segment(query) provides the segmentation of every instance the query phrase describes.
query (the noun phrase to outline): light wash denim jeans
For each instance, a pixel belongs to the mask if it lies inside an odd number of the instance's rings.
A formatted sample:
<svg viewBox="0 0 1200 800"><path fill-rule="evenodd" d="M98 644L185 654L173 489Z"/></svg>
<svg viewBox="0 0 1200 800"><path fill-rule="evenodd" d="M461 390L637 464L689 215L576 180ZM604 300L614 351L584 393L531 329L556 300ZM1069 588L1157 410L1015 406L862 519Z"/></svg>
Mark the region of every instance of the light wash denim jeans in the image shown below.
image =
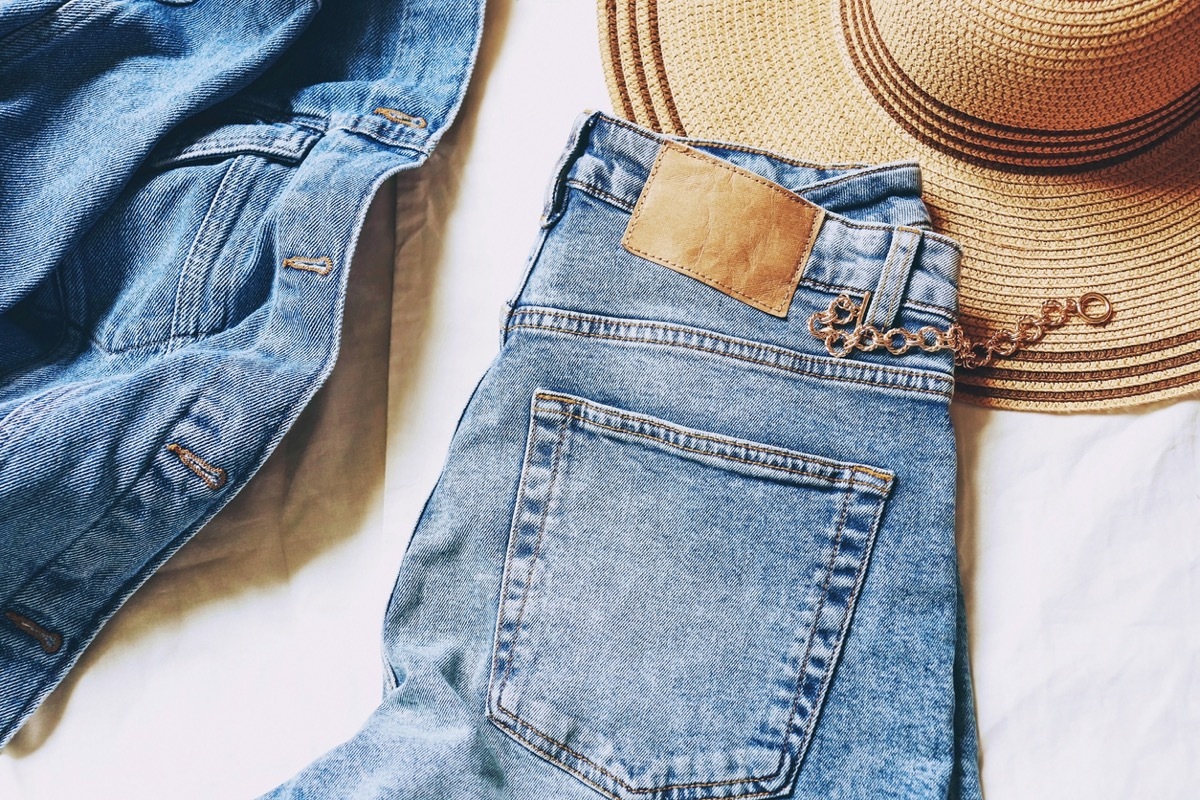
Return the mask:
<svg viewBox="0 0 1200 800"><path fill-rule="evenodd" d="M979 798L977 747L954 545L955 451L947 405L954 385L949 353L828 355L807 320L840 293L873 297L869 315L880 324L947 326L956 313L957 245L929 231L916 164L824 169L732 145L693 143L694 151L617 120L593 114L580 119L552 187L529 271L506 316L501 353L476 389L453 439L447 464L418 524L389 605L384 635L388 687L382 703L355 737L323 757L268 797L511 800L762 798ZM766 261L783 270L750 271L744 265Z"/></svg>
<svg viewBox="0 0 1200 800"><path fill-rule="evenodd" d="M360 227L374 191L389 174L422 164L454 117L471 70L482 24L482 0L0 0L0 746L58 683L120 604L250 479L327 376L336 356L348 270Z"/></svg>

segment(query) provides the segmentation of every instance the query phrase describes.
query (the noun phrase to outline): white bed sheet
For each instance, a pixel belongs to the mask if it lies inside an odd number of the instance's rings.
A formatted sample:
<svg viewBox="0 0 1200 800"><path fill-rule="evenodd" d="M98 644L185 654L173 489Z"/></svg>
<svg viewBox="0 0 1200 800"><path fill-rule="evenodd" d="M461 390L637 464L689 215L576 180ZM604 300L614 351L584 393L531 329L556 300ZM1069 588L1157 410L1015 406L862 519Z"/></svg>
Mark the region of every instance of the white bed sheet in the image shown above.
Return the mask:
<svg viewBox="0 0 1200 800"><path fill-rule="evenodd" d="M0 797L5 800L250 798L271 788L355 731L379 699L379 633L383 609L413 523L435 480L460 409L496 350L499 311L521 276L549 176L575 115L584 108L607 108L591 0L491 0L479 69L461 119L425 169L387 185L374 204L354 262L344 344L334 375L252 484L128 603L0 758ZM986 411L955 403L961 462L959 537L970 619L986 793L989 800L1193 800L1200 797L1200 399L1130 413L1063 417Z"/></svg>

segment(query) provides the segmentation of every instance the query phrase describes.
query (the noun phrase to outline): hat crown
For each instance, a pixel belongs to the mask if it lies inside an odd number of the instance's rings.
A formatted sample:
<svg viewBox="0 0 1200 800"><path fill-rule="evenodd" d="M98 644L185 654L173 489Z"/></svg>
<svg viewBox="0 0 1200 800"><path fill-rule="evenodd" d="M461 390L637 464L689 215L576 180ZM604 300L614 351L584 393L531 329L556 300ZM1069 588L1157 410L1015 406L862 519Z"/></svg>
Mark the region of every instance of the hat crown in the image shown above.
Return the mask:
<svg viewBox="0 0 1200 800"><path fill-rule="evenodd" d="M913 3L900 0L870 0L870 16L886 52L916 86L953 110L998 125L1056 131L1079 131L1119 125L1151 115L1174 104L1200 86L1200 2L1196 0L961 0Z"/></svg>
<svg viewBox="0 0 1200 800"><path fill-rule="evenodd" d="M1154 146L1200 116L1200 0L929 0L906 4L901 0L841 0L842 21L849 53L862 80L892 117L920 140L965 160L1012 171L1081 171L1118 162Z"/></svg>
<svg viewBox="0 0 1200 800"><path fill-rule="evenodd" d="M975 339L1026 329L1021 316L1036 315L1043 301L1103 293L1111 302L1114 316L1102 327L1066 326L985 370L959 373L958 391L969 401L1000 407L1061 411L1114 408L1200 390L1200 297L1197 267L1200 238L1200 93L1185 88L1195 83L1200 44L1195 0L1073 0L906 0L747 0L601 0L602 46L614 104L632 118L685 136L780 151L806 160L843 164L919 158L934 229L962 242L960 324ZM1027 77L1016 70L1017 57L1053 46L1060 71L1051 76L1043 61ZM1073 95L1058 86L1070 79L1087 91L1089 118L1055 108ZM1006 33L992 57L979 27L998 18L1022 34ZM939 71L968 85L938 85L931 77ZM1126 96L1115 100L1114 75L1126 82ZM1014 71L1031 90L1012 91ZM1054 15L1073 11L1073 27ZM1122 118L1106 128L1079 128Z"/></svg>

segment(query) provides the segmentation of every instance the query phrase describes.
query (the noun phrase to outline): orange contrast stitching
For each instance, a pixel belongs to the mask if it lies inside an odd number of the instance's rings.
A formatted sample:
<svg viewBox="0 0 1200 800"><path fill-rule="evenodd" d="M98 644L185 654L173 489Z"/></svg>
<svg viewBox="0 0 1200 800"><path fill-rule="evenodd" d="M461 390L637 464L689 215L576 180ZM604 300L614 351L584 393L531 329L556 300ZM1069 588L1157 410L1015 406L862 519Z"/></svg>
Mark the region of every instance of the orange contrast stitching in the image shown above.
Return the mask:
<svg viewBox="0 0 1200 800"><path fill-rule="evenodd" d="M502 704L498 694L497 705L519 725L592 767L631 793L645 794L667 790L741 785L749 783L759 783L778 777L784 770L788 755L787 751L780 753L779 765L774 772L768 775L714 782L700 782L649 787L644 788L633 786L579 752L539 730L527 721L518 717ZM793 699L788 719L784 726L784 737L791 737L791 728L799 702L811 652L812 638L819 625L845 527L852 489L847 486L843 499L834 537L834 544L827 569L820 603L817 609L806 645L805 655L797 676L798 683ZM583 777L579 772L562 763L562 759L534 744L504 720L496 720L522 741L578 777ZM776 790L739 796L745 800L772 795ZM538 397L559 397L554 395L538 395ZM566 416L575 416L566 413L551 411ZM524 592L527 599L529 589L528 584ZM610 792L600 789L606 794L613 796ZM798 766L793 763L792 772ZM589 785L596 785L588 780Z"/></svg>
<svg viewBox="0 0 1200 800"><path fill-rule="evenodd" d="M499 643L505 618L505 601L508 595L514 556L520 536L514 530L510 535L510 540L506 553L501 590L500 601L494 638L495 650L491 664L492 677L497 674L499 663ZM520 478L512 528L516 529L519 525L519 516L524 506L527 487L527 472L523 465ZM524 466L530 460L537 433L537 424L536 415L531 415L530 428L525 452L522 462ZM489 678L489 691L491 682L494 678ZM499 698L497 693L497 703L499 703Z"/></svg>
<svg viewBox="0 0 1200 800"><path fill-rule="evenodd" d="M807 461L834 469L845 470L855 474L862 472L877 478L890 485L893 477L862 465L842 465L811 456L796 454L761 446L754 446L696 432L688 432L617 412L598 408L564 396L538 393L538 398L594 409L598 413L608 414L634 423L648 425L684 436L729 447L740 447L750 452L758 452L796 461ZM846 479L833 478L801 470L704 450L674 443L655 436L610 425L561 410L542 409L548 413L563 414L584 422L615 431L662 442L666 445L689 451L806 476L838 485L849 484L864 486L873 486L856 482L854 478Z"/></svg>
<svg viewBox="0 0 1200 800"><path fill-rule="evenodd" d="M666 330L715 340L736 346L762 350L790 358L833 361L823 356L815 356L754 341L734 338L710 331L650 321L631 319L627 320L584 315L550 309L537 309L526 307L515 311L514 316L540 315L574 320L591 324L643 327ZM911 369L886 365L871 365L871 368L887 373L918 378L929 378L949 382L949 378ZM560 330L565 333L577 333L573 331L530 324L516 323L508 327L543 328L550 330ZM727 355L734 358L740 357L709 348L699 348L718 355ZM660 342L636 338L629 341L645 341L656 345ZM578 332L579 335L603 335ZM673 342L663 342L669 346L675 346ZM820 377L820 373L805 373ZM678 344L685 347L689 345Z"/></svg>
<svg viewBox="0 0 1200 800"><path fill-rule="evenodd" d="M891 386L904 390L940 396L948 396L947 391L879 382L863 379L837 376L777 363L763 359L721 351L711 348L679 342L661 342L642 337L575 331L543 325L515 323L508 326L507 330L525 329L536 330L586 337L672 347L678 347L740 360L811 377L883 388ZM652 327L709 337L735 345L763 349L785 357L799 359L803 355L756 343L743 343L716 335L659 325L650 325ZM920 379L942 380L949 382L948 378L911 371L872 365L872 368ZM548 312L518 312L542 314L591 321L586 318L552 314Z"/></svg>
<svg viewBox="0 0 1200 800"><path fill-rule="evenodd" d="M546 491L546 498L538 528L538 532L530 558L530 565L524 580L524 589L518 611L518 616L515 621L509 657L504 674L497 689L496 700L497 706L504 708L502 697L513 668L522 625L527 602L532 589L532 578L542 551L542 546L547 521L550 514L550 509L567 436L569 421L564 418L554 449L553 463Z"/></svg>
<svg viewBox="0 0 1200 800"><path fill-rule="evenodd" d="M517 725L527 729L540 738L557 746L579 760L588 764L630 792L638 794L647 794L671 789L700 788L752 782L752 780L743 780L720 783L703 783L683 784L660 787L641 788L630 785L581 754L577 753L569 747L547 736L523 720L514 716ZM508 731L516 738L566 771L607 796L615 799L619 796L596 783L593 779L581 771L564 762L562 758L531 741L519 731L507 720L493 718L495 722ZM777 789L749 794L739 795L737 800L750 800L777 794ZM512 714L505 708L506 713Z"/></svg>

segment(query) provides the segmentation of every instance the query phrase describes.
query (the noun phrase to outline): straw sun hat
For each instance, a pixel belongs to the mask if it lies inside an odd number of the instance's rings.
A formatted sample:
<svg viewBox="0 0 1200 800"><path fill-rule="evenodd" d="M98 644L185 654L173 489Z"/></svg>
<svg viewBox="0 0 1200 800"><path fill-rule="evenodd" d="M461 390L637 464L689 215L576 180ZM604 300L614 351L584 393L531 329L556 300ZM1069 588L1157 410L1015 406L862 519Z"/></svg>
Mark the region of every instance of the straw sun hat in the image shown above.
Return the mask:
<svg viewBox="0 0 1200 800"><path fill-rule="evenodd" d="M1022 315L1038 317L1044 300L1102 296L1111 302L1112 317L1099 326L1075 318L985 368L959 371L959 396L986 406L1056 411L1117 408L1200 390L1200 0L600 0L601 46L611 96L618 113L667 133L745 143L824 163L874 163L916 157L922 165L925 197L938 228L962 242L961 326L974 342L1016 327Z"/></svg>

